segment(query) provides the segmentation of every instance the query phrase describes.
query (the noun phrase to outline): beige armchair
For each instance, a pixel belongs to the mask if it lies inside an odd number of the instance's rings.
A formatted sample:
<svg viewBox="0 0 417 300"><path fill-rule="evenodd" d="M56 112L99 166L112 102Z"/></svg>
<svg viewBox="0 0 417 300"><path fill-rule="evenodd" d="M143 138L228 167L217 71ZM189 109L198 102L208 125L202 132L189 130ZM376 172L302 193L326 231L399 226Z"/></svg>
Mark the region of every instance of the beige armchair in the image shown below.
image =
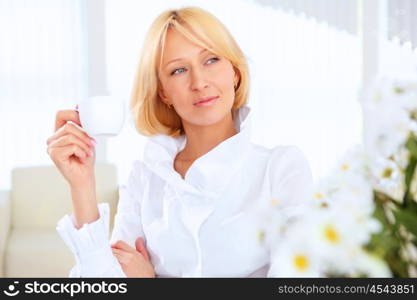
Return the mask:
<svg viewBox="0 0 417 300"><path fill-rule="evenodd" d="M0 277L68 277L69 271L75 263L73 255L58 234L56 230L57 221L66 214L72 213L72 206L69 186L55 166L40 166L36 167L17 168L12 171L12 183L10 191L0 191ZM110 229L112 229L114 216L117 207L118 193L117 174L115 165L100 163L95 166L97 196L98 202L108 202L111 210Z"/></svg>

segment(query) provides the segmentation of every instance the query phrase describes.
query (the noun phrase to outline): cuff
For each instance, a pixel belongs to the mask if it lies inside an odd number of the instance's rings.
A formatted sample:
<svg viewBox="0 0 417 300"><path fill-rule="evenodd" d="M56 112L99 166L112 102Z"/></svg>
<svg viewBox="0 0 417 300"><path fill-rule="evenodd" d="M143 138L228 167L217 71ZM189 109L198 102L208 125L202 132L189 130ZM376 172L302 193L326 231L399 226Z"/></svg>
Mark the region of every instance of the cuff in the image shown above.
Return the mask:
<svg viewBox="0 0 417 300"><path fill-rule="evenodd" d="M56 229L61 237L72 252L74 254L76 261L77 272L71 272L72 274L76 273L83 277L95 277L106 273L110 265L118 264L117 259L114 257L110 247L108 238L109 232L109 207L108 203L99 203L98 206L100 218L92 223L85 223L80 229L76 229L74 216L66 215L58 221Z"/></svg>

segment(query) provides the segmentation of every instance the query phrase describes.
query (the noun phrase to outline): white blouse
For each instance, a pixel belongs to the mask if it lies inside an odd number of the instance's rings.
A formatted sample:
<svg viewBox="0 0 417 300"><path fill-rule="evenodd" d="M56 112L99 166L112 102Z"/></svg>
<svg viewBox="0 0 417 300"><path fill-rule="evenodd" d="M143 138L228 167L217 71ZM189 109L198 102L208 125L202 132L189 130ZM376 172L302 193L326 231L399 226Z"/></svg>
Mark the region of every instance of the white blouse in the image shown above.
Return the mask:
<svg viewBox="0 0 417 300"><path fill-rule="evenodd" d="M73 215L66 215L59 220L56 229L75 257L76 265L71 269L69 277L126 277L119 263L112 253L110 244L121 239L135 249L135 241L139 236L144 238L157 277L259 277L274 276L269 272L270 251L258 243L259 208L275 199L278 208L291 213L303 211L311 197L312 177L308 163L301 151L294 146L280 146L270 149L254 144L250 140L250 107L244 106L234 113L235 126L238 133L222 142L195 161L188 170L184 179L173 168L175 155L185 147L186 139L184 135L178 138L161 135L150 137L145 147L143 161L135 161L126 184L120 187L118 205L112 234L109 242L109 208L107 203L99 203L100 219L76 229Z"/></svg>

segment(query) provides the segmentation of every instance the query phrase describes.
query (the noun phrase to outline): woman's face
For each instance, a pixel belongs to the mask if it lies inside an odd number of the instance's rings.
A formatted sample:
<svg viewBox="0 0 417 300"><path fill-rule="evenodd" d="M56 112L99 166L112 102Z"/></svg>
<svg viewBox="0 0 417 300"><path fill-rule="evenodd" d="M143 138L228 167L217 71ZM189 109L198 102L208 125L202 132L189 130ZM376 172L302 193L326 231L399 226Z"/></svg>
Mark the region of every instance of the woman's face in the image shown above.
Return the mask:
<svg viewBox="0 0 417 300"><path fill-rule="evenodd" d="M181 118L184 125L187 123L199 126L206 126L214 124L225 118L231 111L234 102L235 94L234 86L238 81L238 75L236 74L232 65L227 59L217 56L205 49L191 42L181 34L175 30L169 29L166 36L165 50L161 67L159 74L159 78L162 85L159 91L160 98L166 103L170 103ZM198 102L209 97L216 97L214 100L199 104Z"/></svg>

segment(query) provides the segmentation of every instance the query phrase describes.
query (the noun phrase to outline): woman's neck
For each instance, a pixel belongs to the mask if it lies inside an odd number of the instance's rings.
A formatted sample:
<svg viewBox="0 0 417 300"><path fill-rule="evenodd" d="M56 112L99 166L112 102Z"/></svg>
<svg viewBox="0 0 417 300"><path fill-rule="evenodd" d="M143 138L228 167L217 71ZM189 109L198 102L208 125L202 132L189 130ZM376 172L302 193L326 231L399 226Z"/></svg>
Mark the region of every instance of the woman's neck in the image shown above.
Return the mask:
<svg viewBox="0 0 417 300"><path fill-rule="evenodd" d="M198 158L205 154L222 142L227 139L236 134L237 130L235 129L233 120L231 112L224 119L217 123L209 126L198 126L191 124L184 124L184 129L187 140L184 149L179 153L177 158L184 161L193 161Z"/></svg>

